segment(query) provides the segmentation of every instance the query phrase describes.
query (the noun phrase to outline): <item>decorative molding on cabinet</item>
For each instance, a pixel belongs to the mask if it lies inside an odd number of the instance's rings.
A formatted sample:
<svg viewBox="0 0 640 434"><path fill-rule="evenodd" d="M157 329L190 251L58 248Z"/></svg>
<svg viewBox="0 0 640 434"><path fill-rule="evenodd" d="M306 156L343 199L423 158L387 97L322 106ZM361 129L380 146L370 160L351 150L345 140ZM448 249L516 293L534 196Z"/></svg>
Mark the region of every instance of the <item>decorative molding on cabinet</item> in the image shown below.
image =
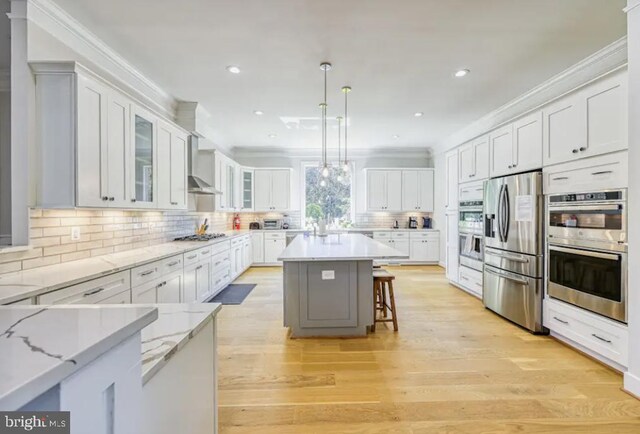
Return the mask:
<svg viewBox="0 0 640 434"><path fill-rule="evenodd" d="M27 16L29 21L39 26L67 45L73 50L98 66L106 72L126 84L128 92L140 95L146 104L173 121L177 104L177 100L158 85L143 74L133 65L110 47L93 33L51 0L26 0L27 5Z"/></svg>
<svg viewBox="0 0 640 434"><path fill-rule="evenodd" d="M625 36L579 62L525 93L493 111L455 133L436 145L437 149L442 151L452 149L487 132L506 124L588 83L620 68L627 64L627 40Z"/></svg>

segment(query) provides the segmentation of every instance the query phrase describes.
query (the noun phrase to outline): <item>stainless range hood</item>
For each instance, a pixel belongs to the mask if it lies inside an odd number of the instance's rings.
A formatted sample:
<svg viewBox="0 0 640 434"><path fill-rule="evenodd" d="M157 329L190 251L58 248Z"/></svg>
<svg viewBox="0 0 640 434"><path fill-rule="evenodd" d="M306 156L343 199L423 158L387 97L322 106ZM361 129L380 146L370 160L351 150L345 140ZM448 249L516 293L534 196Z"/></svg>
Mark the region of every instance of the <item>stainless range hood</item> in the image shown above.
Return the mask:
<svg viewBox="0 0 640 434"><path fill-rule="evenodd" d="M188 155L188 193L200 195L218 195L223 194L201 178L194 174L194 169L197 165L195 160L198 156L198 137L194 135L189 136Z"/></svg>

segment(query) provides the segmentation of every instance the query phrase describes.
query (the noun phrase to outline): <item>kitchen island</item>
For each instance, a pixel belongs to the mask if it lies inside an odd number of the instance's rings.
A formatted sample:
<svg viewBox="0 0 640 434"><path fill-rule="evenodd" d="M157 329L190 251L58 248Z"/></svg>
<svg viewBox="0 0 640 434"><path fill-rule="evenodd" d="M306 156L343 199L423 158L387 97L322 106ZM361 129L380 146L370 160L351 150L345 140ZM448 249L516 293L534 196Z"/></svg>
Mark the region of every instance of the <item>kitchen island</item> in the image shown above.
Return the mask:
<svg viewBox="0 0 640 434"><path fill-rule="evenodd" d="M360 234L333 234L325 237L318 237L298 235L277 259L284 263L283 277L284 282L284 325L290 328L292 338L323 336L348 337L365 336L368 328L373 322L373 260L406 259L407 255L386 245Z"/></svg>

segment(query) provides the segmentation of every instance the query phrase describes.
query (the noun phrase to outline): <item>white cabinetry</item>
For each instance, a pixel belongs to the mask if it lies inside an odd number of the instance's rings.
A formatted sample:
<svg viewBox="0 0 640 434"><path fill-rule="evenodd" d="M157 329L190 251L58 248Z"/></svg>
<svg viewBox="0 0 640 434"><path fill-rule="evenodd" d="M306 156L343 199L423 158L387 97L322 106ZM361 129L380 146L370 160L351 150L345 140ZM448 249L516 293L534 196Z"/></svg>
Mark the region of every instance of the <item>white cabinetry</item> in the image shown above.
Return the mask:
<svg viewBox="0 0 640 434"><path fill-rule="evenodd" d="M459 250L458 227L458 223L459 217L457 213L445 213L446 227L446 248L445 255L446 253L445 263L447 280L457 283L459 278L458 272L459 268Z"/></svg>
<svg viewBox="0 0 640 434"><path fill-rule="evenodd" d="M551 194L587 191L594 191L628 187L628 151L623 151L589 158L543 168L544 184L544 194Z"/></svg>
<svg viewBox="0 0 640 434"><path fill-rule="evenodd" d="M264 235L264 262L267 264L281 264L281 262L277 259L286 247L286 236L285 232L265 232Z"/></svg>
<svg viewBox="0 0 640 434"><path fill-rule="evenodd" d="M115 296L131 300L131 279L129 271L123 271L96 279L44 294L37 297L37 304L95 304L103 302Z"/></svg>
<svg viewBox="0 0 640 434"><path fill-rule="evenodd" d="M489 177L489 144L487 135L461 146L459 150L458 161L459 165L458 174L458 180L460 183L485 179Z"/></svg>
<svg viewBox="0 0 640 434"><path fill-rule="evenodd" d="M402 170L402 211L408 211L433 212L434 208L434 171L431 169L421 169L417 170Z"/></svg>
<svg viewBox="0 0 640 434"><path fill-rule="evenodd" d="M536 112L517 121L490 133L490 175L494 177L542 168L542 112Z"/></svg>
<svg viewBox="0 0 640 434"><path fill-rule="evenodd" d="M259 264L265 262L264 251L264 234L261 232L254 232L251 234L252 252L253 257L251 262Z"/></svg>
<svg viewBox="0 0 640 434"><path fill-rule="evenodd" d="M290 173L290 169L255 169L254 174L254 201L255 211L263 212L286 211L290 209L290 192L291 188Z"/></svg>
<svg viewBox="0 0 640 434"><path fill-rule="evenodd" d="M458 149L445 153L445 172L446 181L445 186L446 190L445 199L445 208L446 212L458 209Z"/></svg>
<svg viewBox="0 0 640 434"><path fill-rule="evenodd" d="M627 71L619 71L608 75L550 104L543 108L543 163L549 165L626 149L628 145Z"/></svg>
<svg viewBox="0 0 640 434"><path fill-rule="evenodd" d="M410 262L427 263L436 263L439 261L440 253L440 236L439 232L412 232L409 234L410 246Z"/></svg>
<svg viewBox="0 0 640 434"><path fill-rule="evenodd" d="M241 176L241 211L254 211L254 170L246 168L241 168L240 172Z"/></svg>
<svg viewBox="0 0 640 434"><path fill-rule="evenodd" d="M370 211L402 211L402 170L391 170L371 169L367 171L367 209Z"/></svg>
<svg viewBox="0 0 640 434"><path fill-rule="evenodd" d="M179 303L183 297L183 288L184 284L183 269L183 255L177 255L172 257L131 269L132 283L132 303Z"/></svg>
<svg viewBox="0 0 640 434"><path fill-rule="evenodd" d="M187 163L186 159L187 151L187 135L165 122L160 122L158 126L158 172L165 175L158 178L158 207L165 209L186 209L187 205L187 187L186 183L187 175Z"/></svg>

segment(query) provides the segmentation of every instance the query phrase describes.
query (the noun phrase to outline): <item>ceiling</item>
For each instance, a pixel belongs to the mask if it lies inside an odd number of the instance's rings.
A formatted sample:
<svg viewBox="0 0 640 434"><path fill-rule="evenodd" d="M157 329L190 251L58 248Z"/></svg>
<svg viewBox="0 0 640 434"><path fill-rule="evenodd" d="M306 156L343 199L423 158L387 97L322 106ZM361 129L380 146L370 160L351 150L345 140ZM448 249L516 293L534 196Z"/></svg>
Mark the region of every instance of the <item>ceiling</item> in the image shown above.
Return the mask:
<svg viewBox="0 0 640 434"><path fill-rule="evenodd" d="M350 97L350 147L355 148L430 147L476 119L507 102L626 34L625 0L317 0L113 0L97 2L93 0L55 0L58 4L164 89L180 100L200 102L212 115L216 136L210 139L226 147L317 148L320 141L318 104L322 98L322 74L318 65L325 60L334 64L329 74L329 116L342 115L342 84L354 87ZM472 70L465 78L453 78L453 73L462 67ZM224 69L229 65L239 65L242 73L234 75ZM329 143L337 141L337 130L330 129ZM297 118L303 120L301 129L295 127ZM265 115L255 116L253 110L262 110ZM419 111L425 115L417 119L413 114Z"/></svg>

